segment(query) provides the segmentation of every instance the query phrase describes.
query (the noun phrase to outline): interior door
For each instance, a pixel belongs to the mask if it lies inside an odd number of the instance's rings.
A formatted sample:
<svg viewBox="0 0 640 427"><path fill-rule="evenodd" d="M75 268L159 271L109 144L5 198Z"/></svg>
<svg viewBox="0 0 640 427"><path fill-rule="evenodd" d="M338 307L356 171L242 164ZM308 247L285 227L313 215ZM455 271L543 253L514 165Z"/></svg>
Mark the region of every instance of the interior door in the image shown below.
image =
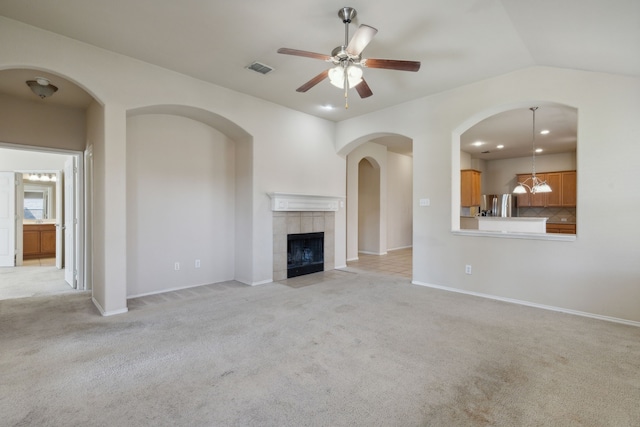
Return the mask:
<svg viewBox="0 0 640 427"><path fill-rule="evenodd" d="M24 211L24 188L23 173L15 173L15 240L15 266L23 266L23 233Z"/></svg>
<svg viewBox="0 0 640 427"><path fill-rule="evenodd" d="M64 208L63 196L64 192L63 188L64 182L63 171L58 171L56 175L56 213L55 215L56 221L55 225L56 229L56 269L62 269L64 265L63 261L64 255L64 224L63 220L64 216Z"/></svg>
<svg viewBox="0 0 640 427"><path fill-rule="evenodd" d="M76 221L75 208L75 178L74 157L70 157L65 163L64 170L64 210L63 214L64 234L64 272L65 280L72 288L76 289L75 271L76 267L75 250L75 237L76 233L75 226Z"/></svg>
<svg viewBox="0 0 640 427"><path fill-rule="evenodd" d="M15 172L0 172L0 267L11 267L15 266L15 247L16 225L15 202Z"/></svg>

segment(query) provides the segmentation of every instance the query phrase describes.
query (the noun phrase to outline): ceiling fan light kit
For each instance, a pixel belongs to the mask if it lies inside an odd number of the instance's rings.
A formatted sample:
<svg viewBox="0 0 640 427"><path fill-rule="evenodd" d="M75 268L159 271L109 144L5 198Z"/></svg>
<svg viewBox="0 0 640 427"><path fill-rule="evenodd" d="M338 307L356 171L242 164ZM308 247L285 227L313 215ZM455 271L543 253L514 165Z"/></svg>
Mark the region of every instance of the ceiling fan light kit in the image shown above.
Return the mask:
<svg viewBox="0 0 640 427"><path fill-rule="evenodd" d="M356 9L349 7L343 7L337 12L345 27L345 36L344 45L338 46L328 55L288 48L279 48L278 53L323 60L335 64L332 68L322 72L298 88L297 92L305 92L324 80L328 77L332 85L344 89L345 101L345 108L348 108L348 92L349 88L355 88L361 98L366 98L374 94L363 77L362 67L417 72L420 67L420 62L416 61L381 59L367 59L360 57L363 51L377 33L377 29L368 25L361 24L351 39L349 39L349 24L357 15Z"/></svg>

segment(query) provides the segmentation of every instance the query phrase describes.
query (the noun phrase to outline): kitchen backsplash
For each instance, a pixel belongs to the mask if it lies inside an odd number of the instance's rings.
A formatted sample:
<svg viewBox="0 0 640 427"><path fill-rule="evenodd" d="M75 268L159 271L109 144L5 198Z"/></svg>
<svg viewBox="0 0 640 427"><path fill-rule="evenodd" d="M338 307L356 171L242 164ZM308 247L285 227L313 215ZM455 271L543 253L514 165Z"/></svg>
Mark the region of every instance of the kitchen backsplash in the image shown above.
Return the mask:
<svg viewBox="0 0 640 427"><path fill-rule="evenodd" d="M523 217L547 217L550 223L558 222L559 223L563 222L572 223L576 223L576 208L558 207L522 207L518 209L518 216Z"/></svg>

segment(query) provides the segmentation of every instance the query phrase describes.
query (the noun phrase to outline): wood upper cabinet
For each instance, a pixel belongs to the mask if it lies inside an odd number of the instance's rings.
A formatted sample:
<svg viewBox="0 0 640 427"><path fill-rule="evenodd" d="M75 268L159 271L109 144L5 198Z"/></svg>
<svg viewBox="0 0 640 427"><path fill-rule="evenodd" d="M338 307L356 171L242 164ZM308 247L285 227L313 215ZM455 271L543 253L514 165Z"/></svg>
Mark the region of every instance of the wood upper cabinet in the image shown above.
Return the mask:
<svg viewBox="0 0 640 427"><path fill-rule="evenodd" d="M562 206L571 207L575 207L577 202L577 175L576 171L569 171L567 172L563 172L562 177Z"/></svg>
<svg viewBox="0 0 640 427"><path fill-rule="evenodd" d="M546 206L546 200L545 193L531 194L528 189L526 193L517 195L517 207L542 207ZM531 186L531 182L532 174L518 174L517 177L517 183L525 183L526 185ZM537 173L536 177L542 181L546 180L546 174L542 173Z"/></svg>
<svg viewBox="0 0 640 427"><path fill-rule="evenodd" d="M562 171L560 172L553 172L537 173L536 177L542 181L546 181L551 188L553 192L532 194L528 190L527 193L518 195L517 200L519 207L576 207L576 171ZM531 174L517 174L517 182L524 182L526 179L531 178ZM526 184L531 186L531 179Z"/></svg>
<svg viewBox="0 0 640 427"><path fill-rule="evenodd" d="M562 172L551 172L546 174L546 180L547 184L552 188L552 192L546 194L546 206L553 207L558 207L562 206Z"/></svg>
<svg viewBox="0 0 640 427"><path fill-rule="evenodd" d="M481 192L481 171L470 169L461 170L461 206L465 207L476 206L480 206Z"/></svg>

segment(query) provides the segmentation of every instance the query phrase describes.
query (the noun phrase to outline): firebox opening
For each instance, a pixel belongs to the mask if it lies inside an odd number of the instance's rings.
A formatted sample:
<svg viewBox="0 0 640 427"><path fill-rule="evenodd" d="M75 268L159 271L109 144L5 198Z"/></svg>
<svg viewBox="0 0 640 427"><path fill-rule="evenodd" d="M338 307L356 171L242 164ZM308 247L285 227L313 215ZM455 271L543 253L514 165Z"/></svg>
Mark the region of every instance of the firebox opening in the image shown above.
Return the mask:
<svg viewBox="0 0 640 427"><path fill-rule="evenodd" d="M324 232L317 232L315 233L291 234L287 235L287 278L290 278L313 273L324 271Z"/></svg>

